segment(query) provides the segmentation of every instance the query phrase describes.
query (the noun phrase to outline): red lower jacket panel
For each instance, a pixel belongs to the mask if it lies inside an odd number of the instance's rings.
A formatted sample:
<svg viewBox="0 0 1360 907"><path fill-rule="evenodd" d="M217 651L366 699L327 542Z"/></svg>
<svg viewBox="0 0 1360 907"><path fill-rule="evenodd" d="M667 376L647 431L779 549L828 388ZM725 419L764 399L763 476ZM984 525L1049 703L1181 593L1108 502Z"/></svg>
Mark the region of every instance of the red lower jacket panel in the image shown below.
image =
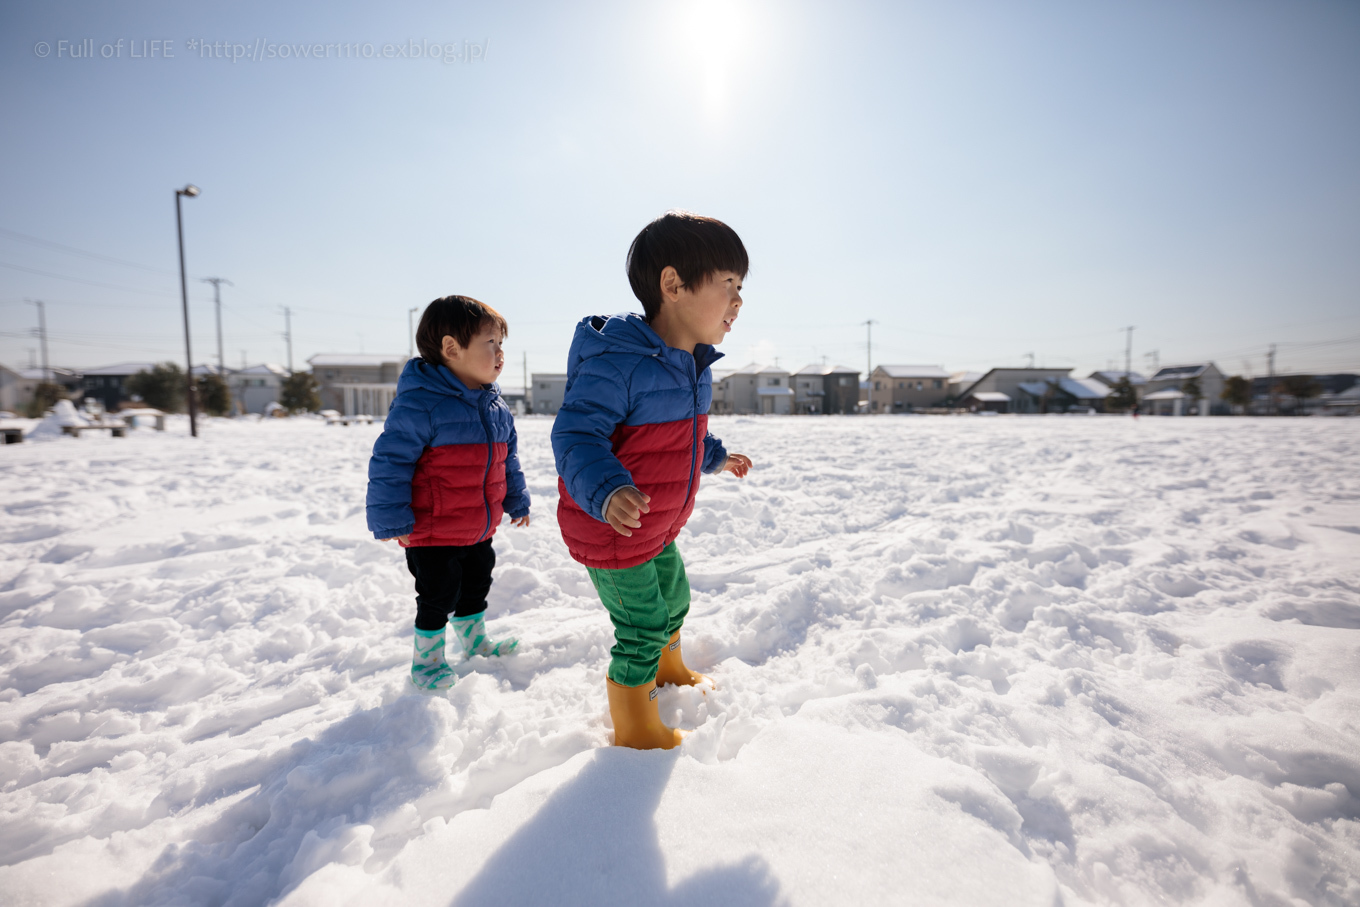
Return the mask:
<svg viewBox="0 0 1360 907"><path fill-rule="evenodd" d="M493 535L502 517L506 491L505 464L507 445L499 442L492 445L490 470L487 469L488 445L481 443L427 448L417 464L412 481L412 506L416 523L408 544L415 546L455 545L462 546L475 544Z"/></svg>
<svg viewBox="0 0 1360 907"><path fill-rule="evenodd" d="M628 538L617 533L609 524L595 519L574 502L560 477L558 517L561 533L573 558L589 567L619 569L635 566L652 558L677 537L692 512L700 480L707 415L693 419L639 426L619 426L611 438L614 453L632 476L636 486L651 498L649 512L640 516L641 527Z"/></svg>

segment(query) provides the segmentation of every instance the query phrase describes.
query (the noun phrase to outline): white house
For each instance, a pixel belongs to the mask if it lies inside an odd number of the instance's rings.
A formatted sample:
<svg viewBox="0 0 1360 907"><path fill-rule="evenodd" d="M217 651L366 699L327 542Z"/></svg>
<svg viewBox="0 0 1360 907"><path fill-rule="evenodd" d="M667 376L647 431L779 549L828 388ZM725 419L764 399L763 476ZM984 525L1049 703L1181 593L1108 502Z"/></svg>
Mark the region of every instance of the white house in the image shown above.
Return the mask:
<svg viewBox="0 0 1360 907"><path fill-rule="evenodd" d="M280 365L272 363L263 363L231 372L228 380L240 412L264 414L269 404L278 402L280 390L283 382L288 376L287 369Z"/></svg>
<svg viewBox="0 0 1360 907"><path fill-rule="evenodd" d="M564 373L532 373L529 394L529 403L534 414L556 415L564 400L568 376Z"/></svg>
<svg viewBox="0 0 1360 907"><path fill-rule="evenodd" d="M385 418L396 392L398 378L408 358L400 355L360 354L317 354L307 360L319 385L322 409L334 409L347 416L364 415Z"/></svg>
<svg viewBox="0 0 1360 907"><path fill-rule="evenodd" d="M793 410L794 389L790 385L790 372L777 366L767 366L752 363L727 374L719 380L715 380L713 412L741 414L790 414Z"/></svg>

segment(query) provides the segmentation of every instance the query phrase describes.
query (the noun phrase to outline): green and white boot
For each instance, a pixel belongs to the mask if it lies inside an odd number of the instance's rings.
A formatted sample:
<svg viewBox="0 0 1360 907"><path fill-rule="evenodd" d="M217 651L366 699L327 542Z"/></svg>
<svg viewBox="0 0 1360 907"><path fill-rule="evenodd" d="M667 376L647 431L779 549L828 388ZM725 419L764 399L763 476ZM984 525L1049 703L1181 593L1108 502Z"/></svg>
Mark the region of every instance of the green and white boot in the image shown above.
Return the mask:
<svg viewBox="0 0 1360 907"><path fill-rule="evenodd" d="M465 656L480 655L490 657L497 657L509 655L518 647L519 639L511 637L499 640L493 640L487 637L483 613L469 616L451 618L450 624L461 643Z"/></svg>
<svg viewBox="0 0 1360 907"><path fill-rule="evenodd" d="M457 676L447 663L445 655L445 627L433 632L414 628L414 652L411 674L412 683L417 687L424 690L442 690L453 686Z"/></svg>

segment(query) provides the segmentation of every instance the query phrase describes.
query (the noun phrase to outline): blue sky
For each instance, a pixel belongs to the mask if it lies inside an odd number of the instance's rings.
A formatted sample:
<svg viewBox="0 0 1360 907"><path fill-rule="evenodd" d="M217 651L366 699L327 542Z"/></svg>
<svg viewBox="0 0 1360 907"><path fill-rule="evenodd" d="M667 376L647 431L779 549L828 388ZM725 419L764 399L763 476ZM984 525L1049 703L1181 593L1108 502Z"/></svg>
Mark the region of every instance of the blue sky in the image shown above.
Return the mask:
<svg viewBox="0 0 1360 907"><path fill-rule="evenodd" d="M504 311L511 324L505 384L516 384L523 355L531 371L561 371L574 322L588 314L636 309L622 267L632 235L665 208L682 207L724 219L742 235L752 257L744 314L724 348L733 366L749 360L865 364L865 320L875 319L873 362L938 364L956 370L1035 363L1089 370L1123 362L1124 325L1134 325L1134 367L1213 359L1228 373L1264 372L1266 345L1278 343L1281 370L1360 370L1360 3L1347 2L1161 2L402 4L6 4L1 11L0 362L23 366L36 346L33 298L46 300L53 364L81 366L182 357L172 189L193 181L204 193L185 204L188 269L193 277L222 276L227 363L284 361L282 306L292 307L296 363L317 352L406 352L408 309L450 292L474 295ZM217 58L216 45L373 44L374 58ZM210 286L190 284L195 360L215 355ZM470 63L409 58L411 40L485 49ZM59 42L94 41L94 60L59 55ZM173 59L146 56L152 40L170 40ZM405 45L409 56L382 59L385 43Z"/></svg>

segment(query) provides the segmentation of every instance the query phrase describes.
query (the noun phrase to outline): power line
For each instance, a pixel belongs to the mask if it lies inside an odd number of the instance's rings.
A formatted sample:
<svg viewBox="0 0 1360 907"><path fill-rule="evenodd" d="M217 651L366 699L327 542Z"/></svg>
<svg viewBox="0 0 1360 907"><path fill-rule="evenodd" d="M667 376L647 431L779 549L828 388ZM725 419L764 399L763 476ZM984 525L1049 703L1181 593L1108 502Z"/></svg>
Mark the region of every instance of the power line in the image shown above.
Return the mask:
<svg viewBox="0 0 1360 907"><path fill-rule="evenodd" d="M4 228L0 228L0 235L32 244L55 249L94 260L98 260L171 276L175 276L175 272L163 268L159 268L77 248Z"/></svg>

